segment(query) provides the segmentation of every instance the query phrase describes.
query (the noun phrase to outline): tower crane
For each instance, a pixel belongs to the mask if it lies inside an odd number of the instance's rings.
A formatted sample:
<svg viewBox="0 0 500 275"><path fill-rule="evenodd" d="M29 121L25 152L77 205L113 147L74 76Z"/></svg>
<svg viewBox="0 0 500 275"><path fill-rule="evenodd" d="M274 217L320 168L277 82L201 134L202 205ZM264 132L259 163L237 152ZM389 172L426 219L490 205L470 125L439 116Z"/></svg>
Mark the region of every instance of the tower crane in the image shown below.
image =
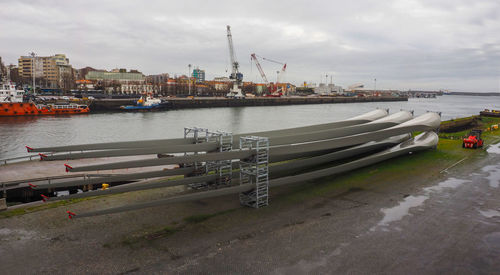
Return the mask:
<svg viewBox="0 0 500 275"><path fill-rule="evenodd" d="M229 25L227 25L227 36L229 48L230 59L232 67L232 72L229 78L233 81L233 86L230 90L226 97L233 98L244 98L244 95L243 95L240 87L242 83L243 78L243 74L238 71L239 64L236 60L233 44L231 31Z"/></svg>

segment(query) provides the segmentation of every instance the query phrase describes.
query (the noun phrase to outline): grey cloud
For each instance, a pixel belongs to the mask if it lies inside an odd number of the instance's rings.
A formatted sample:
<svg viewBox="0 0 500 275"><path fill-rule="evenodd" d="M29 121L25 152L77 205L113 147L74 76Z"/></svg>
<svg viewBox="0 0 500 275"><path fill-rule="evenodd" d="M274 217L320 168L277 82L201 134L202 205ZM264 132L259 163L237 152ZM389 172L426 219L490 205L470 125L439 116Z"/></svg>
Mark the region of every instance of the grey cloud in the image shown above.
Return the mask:
<svg viewBox="0 0 500 275"><path fill-rule="evenodd" d="M335 82L345 86L358 82L370 84L377 78L377 87L405 89L419 87L433 89L448 88L460 91L480 91L499 92L500 44L500 5L498 1L432 0L410 1L247 1L243 2L225 1L149 1L144 3L137 1L21 1L8 0L0 2L0 55L8 62L16 63L17 58L33 50L41 55L66 53L75 67L90 66L109 69L116 67L137 68L147 74L167 72L173 74L187 73L187 64L194 64L206 69L208 77L225 75L229 62L225 26L232 25L236 53L247 80L259 80L256 68L251 68L249 54L255 52L263 56L288 62L287 80L299 84L305 81L318 83L323 74L334 75ZM263 66L270 79L275 79L278 65L263 62Z"/></svg>

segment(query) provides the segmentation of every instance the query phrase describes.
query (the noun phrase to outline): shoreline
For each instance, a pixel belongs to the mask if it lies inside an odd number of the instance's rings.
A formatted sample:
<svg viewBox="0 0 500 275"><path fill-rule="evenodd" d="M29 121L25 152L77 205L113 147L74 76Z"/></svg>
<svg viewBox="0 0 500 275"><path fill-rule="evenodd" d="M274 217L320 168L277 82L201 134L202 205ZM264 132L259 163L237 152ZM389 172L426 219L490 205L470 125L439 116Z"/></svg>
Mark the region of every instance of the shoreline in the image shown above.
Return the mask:
<svg viewBox="0 0 500 275"><path fill-rule="evenodd" d="M293 105L316 104L356 103L371 102L409 101L407 97L281 97L277 98L269 97L260 97L240 99L217 98L211 97L196 97L194 98L161 98L167 101L166 108L161 110L178 109L209 108L230 107L259 106L274 106ZM91 102L90 107L92 111L118 111L122 105L134 105L137 99L100 99Z"/></svg>

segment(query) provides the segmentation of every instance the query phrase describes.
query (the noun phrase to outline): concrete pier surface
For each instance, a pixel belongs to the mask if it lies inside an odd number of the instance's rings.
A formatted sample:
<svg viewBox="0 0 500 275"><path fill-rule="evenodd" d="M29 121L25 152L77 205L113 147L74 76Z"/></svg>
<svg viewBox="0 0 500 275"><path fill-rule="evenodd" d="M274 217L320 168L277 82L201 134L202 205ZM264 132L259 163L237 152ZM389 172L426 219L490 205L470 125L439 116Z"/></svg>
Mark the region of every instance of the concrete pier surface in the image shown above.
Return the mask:
<svg viewBox="0 0 500 275"><path fill-rule="evenodd" d="M240 207L237 195L103 216L73 220L67 218L66 209L78 213L150 199L156 199L182 191L182 188L137 192L89 200L56 208L0 219L0 264L5 274L43 273L100 273L105 274L128 273L134 274L167 273L248 273L299 274L303 273L366 274L380 273L387 274L495 274L500 267L500 145L496 144L484 151L462 151L466 158L443 165L427 160L424 154L415 154L356 171L339 177L293 187L273 189L270 206L258 210ZM395 173L400 164L420 160L420 165L416 169Z"/></svg>
<svg viewBox="0 0 500 275"><path fill-rule="evenodd" d="M120 157L70 160L42 161L36 160L14 163L6 165L0 165L0 189L2 183L7 183L15 181L26 181L17 185L8 184L7 190L19 188L28 187L29 179L36 179L48 177L71 176L71 173L67 173L64 164L67 163L76 166L80 166L94 164L100 164L114 162L126 161L142 159L154 159L158 157L155 155L145 155L141 156L134 156ZM163 165L165 166L150 167L132 168L124 170L110 170L93 172L90 174L102 174L104 175L113 174L134 173L152 171L156 171L167 168L171 169L177 166L175 165ZM58 179L51 182L66 181L69 179ZM46 181L31 182L37 184L48 183Z"/></svg>
<svg viewBox="0 0 500 275"><path fill-rule="evenodd" d="M337 97L260 97L240 99L234 99L218 97L206 97L184 98L161 98L169 102L166 106L167 109L209 108L220 107L232 107L255 106L272 106L289 105L312 104L352 103L373 102L400 101L408 101L408 97L395 97L391 96L375 97L343 97L339 96ZM92 111L109 111L120 110L120 106L125 105L134 105L137 99L102 99L95 100L91 103L90 107Z"/></svg>

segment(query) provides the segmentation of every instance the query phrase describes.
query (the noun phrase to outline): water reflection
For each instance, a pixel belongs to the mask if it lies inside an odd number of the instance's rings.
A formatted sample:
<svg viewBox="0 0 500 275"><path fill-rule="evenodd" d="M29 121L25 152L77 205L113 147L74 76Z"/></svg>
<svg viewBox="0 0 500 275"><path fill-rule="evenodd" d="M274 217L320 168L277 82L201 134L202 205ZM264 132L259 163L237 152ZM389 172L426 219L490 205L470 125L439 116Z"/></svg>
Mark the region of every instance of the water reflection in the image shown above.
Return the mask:
<svg viewBox="0 0 500 275"><path fill-rule="evenodd" d="M338 104L301 105L224 108L209 108L178 110L148 113L102 113L62 116L0 117L0 159L25 155L24 145L43 146L52 146L66 144L73 144L148 139L174 138L183 136L183 128L194 126L237 133L261 131L274 129L295 127L341 120L370 111L376 108L389 108L392 114L400 109L415 110L415 115L424 114L427 110L441 111L443 120L476 114L485 108L498 109L491 97L443 96L435 99L411 99L407 102L377 102Z"/></svg>

